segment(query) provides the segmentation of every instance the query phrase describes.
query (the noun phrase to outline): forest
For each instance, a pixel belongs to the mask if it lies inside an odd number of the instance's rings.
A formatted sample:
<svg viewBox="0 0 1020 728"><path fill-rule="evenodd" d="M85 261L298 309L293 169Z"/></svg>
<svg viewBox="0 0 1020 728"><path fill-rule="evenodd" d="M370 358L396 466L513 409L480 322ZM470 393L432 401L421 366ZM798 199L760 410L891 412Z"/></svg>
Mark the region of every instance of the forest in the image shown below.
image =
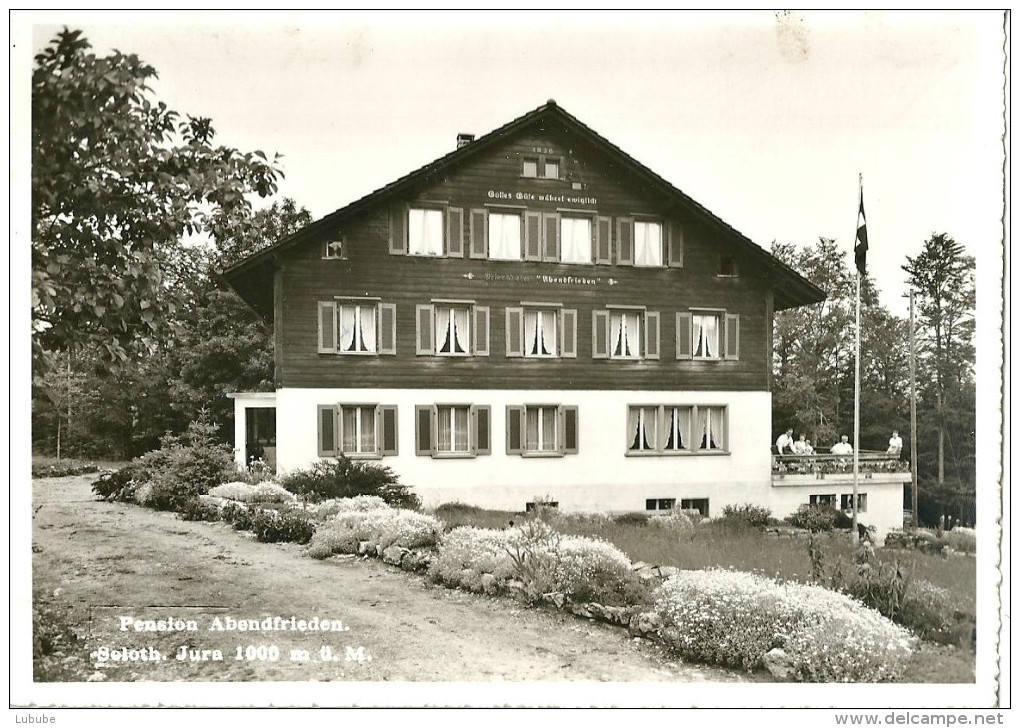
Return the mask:
<svg viewBox="0 0 1020 728"><path fill-rule="evenodd" d="M178 113L159 101L151 87L157 71L132 54L96 55L80 31L64 30L35 58L32 81L32 443L35 454L122 461L156 448L164 433L179 433L200 416L212 420L225 443L233 438L233 405L226 392L273 390L273 332L221 281L221 269L307 225L313 218L299 202L276 195L282 170L279 157L217 145L212 120ZM903 259L903 295L913 289L915 301L919 520L931 524L944 514L971 525L975 516L974 258L947 232L934 232L917 254ZM770 252L827 292L825 302L776 314L773 369L773 432L791 427L821 445L853 432L856 268L833 238L807 245L773 241ZM908 320L882 306L872 278L862 280L861 450L884 450L894 428L904 437L904 453L910 453L910 332Z"/></svg>

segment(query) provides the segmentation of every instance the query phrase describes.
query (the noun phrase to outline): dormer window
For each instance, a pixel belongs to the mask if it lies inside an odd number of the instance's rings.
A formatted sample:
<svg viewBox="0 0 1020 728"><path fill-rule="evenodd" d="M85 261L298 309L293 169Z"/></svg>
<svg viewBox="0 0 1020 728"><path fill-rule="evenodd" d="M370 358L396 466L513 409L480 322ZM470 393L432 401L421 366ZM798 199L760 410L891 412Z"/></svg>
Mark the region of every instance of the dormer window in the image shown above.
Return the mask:
<svg viewBox="0 0 1020 728"><path fill-rule="evenodd" d="M338 235L337 237L324 243L323 259L346 259L346 247L344 238Z"/></svg>
<svg viewBox="0 0 1020 728"><path fill-rule="evenodd" d="M523 159L522 177L538 178L539 161L538 158L530 157L527 157Z"/></svg>
<svg viewBox="0 0 1020 728"><path fill-rule="evenodd" d="M559 158L545 158L544 161L542 171L542 177L546 179L560 179L560 162Z"/></svg>

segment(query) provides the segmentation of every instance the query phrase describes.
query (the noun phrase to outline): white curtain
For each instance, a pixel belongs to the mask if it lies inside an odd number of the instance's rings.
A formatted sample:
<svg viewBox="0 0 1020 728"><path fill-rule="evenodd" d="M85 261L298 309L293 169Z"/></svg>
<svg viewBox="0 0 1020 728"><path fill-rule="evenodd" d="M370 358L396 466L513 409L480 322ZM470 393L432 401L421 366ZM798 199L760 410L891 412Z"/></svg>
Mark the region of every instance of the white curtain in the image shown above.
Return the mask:
<svg viewBox="0 0 1020 728"><path fill-rule="evenodd" d="M643 439L642 445L642 449L649 450L657 450L657 434L658 427L657 408L643 408L641 411L641 423Z"/></svg>
<svg viewBox="0 0 1020 728"><path fill-rule="evenodd" d="M556 323L557 313L552 311L545 311L541 313L542 325L542 353L552 356L556 356Z"/></svg>
<svg viewBox="0 0 1020 728"><path fill-rule="evenodd" d="M561 261L569 263L592 263L592 240L591 219L563 217L561 221Z"/></svg>
<svg viewBox="0 0 1020 728"><path fill-rule="evenodd" d="M640 336L638 318L638 314L624 314L622 317L623 327L623 351L622 355L629 357L638 356L640 352Z"/></svg>
<svg viewBox="0 0 1020 728"><path fill-rule="evenodd" d="M525 353L529 355L537 355L540 351L538 337L538 313L534 311L525 311L524 316L525 346Z"/></svg>
<svg viewBox="0 0 1020 728"><path fill-rule="evenodd" d="M470 348L469 339L469 325L468 323L469 313L467 309L453 309L452 312L454 332L455 353L468 353Z"/></svg>
<svg viewBox="0 0 1020 728"><path fill-rule="evenodd" d="M521 260L521 219L519 215L511 215L495 213L490 213L488 220L489 254L490 259L511 260Z"/></svg>
<svg viewBox="0 0 1020 728"><path fill-rule="evenodd" d="M437 442L437 450L443 452L448 452L452 451L452 416L453 412L452 408L445 407L438 410Z"/></svg>
<svg viewBox="0 0 1020 728"><path fill-rule="evenodd" d="M718 336L718 318L715 316L705 316L704 321L702 326L706 343L705 350L705 355L709 357L716 357L719 355Z"/></svg>
<svg viewBox="0 0 1020 728"><path fill-rule="evenodd" d="M539 408L527 408L525 418L525 449L528 451L537 451L539 446Z"/></svg>
<svg viewBox="0 0 1020 728"><path fill-rule="evenodd" d="M469 409L465 407L459 407L454 409L454 452L467 452L469 448Z"/></svg>
<svg viewBox="0 0 1020 728"><path fill-rule="evenodd" d="M339 345L339 350L344 352L357 351L356 333L357 323L357 311L355 306L340 306L339 325L340 330Z"/></svg>
<svg viewBox="0 0 1020 728"><path fill-rule="evenodd" d="M410 209L409 214L408 230L409 248L409 253L413 255L428 255L439 256L443 255L443 214L441 210L421 209Z"/></svg>
<svg viewBox="0 0 1020 728"><path fill-rule="evenodd" d="M635 232L635 264L641 266L662 266L662 232L661 225L657 223L635 222L634 228Z"/></svg>
<svg viewBox="0 0 1020 728"><path fill-rule="evenodd" d="M709 409L701 406L698 410L698 427L699 449L709 449L710 445L708 410Z"/></svg>
<svg viewBox="0 0 1020 728"><path fill-rule="evenodd" d="M722 439L723 431L723 424L722 420L723 414L721 409L713 407L708 409L709 421L709 449L724 449L724 444Z"/></svg>
<svg viewBox="0 0 1020 728"><path fill-rule="evenodd" d="M630 408L628 411L628 432L632 433L633 438L630 447L631 450L641 450L641 445L640 408Z"/></svg>
<svg viewBox="0 0 1020 728"><path fill-rule="evenodd" d="M678 418L679 420L678 425L679 447L683 449L688 449L690 445L688 441L691 424L691 410L687 407L677 408Z"/></svg>
<svg viewBox="0 0 1020 728"><path fill-rule="evenodd" d="M436 351L440 353L451 353L453 342L450 329L452 311L448 308L436 307Z"/></svg>
<svg viewBox="0 0 1020 728"><path fill-rule="evenodd" d="M551 407L546 407L541 409L542 417L542 436L541 449L544 451L554 451L556 448L556 428L557 422L556 409Z"/></svg>
<svg viewBox="0 0 1020 728"><path fill-rule="evenodd" d="M358 308L360 329L363 346L361 351L376 352L376 308L373 306L359 306Z"/></svg>
<svg viewBox="0 0 1020 728"><path fill-rule="evenodd" d="M345 453L353 453L358 451L358 438L357 434L358 416L358 408L354 407L344 407L342 410L342 451Z"/></svg>
<svg viewBox="0 0 1020 728"><path fill-rule="evenodd" d="M375 412L373 407L359 407L360 415L360 452L367 453L375 451Z"/></svg>
<svg viewBox="0 0 1020 728"><path fill-rule="evenodd" d="M695 342L694 349L694 356L697 357L705 356L704 349L702 322L703 317L695 314L692 318L693 340Z"/></svg>
<svg viewBox="0 0 1020 728"><path fill-rule="evenodd" d="M669 417L669 432L665 445L665 449L670 450L679 450L688 449L688 443L690 423L690 409L685 407L676 407L668 409Z"/></svg>
<svg viewBox="0 0 1020 728"><path fill-rule="evenodd" d="M614 356L625 356L626 354L624 335L624 314L612 313L610 316L610 342L611 354Z"/></svg>

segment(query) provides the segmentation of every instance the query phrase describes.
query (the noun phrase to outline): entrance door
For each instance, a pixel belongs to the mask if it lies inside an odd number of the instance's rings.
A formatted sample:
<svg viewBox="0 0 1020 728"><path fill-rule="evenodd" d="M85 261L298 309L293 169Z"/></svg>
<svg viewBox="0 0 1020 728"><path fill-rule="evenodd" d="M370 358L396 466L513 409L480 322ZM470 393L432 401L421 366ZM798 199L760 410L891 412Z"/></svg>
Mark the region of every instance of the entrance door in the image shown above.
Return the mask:
<svg viewBox="0 0 1020 728"><path fill-rule="evenodd" d="M269 468L275 470L276 464L276 413L274 407L246 407L245 412L246 435L245 452L245 462L250 466L253 461L260 459L264 461Z"/></svg>

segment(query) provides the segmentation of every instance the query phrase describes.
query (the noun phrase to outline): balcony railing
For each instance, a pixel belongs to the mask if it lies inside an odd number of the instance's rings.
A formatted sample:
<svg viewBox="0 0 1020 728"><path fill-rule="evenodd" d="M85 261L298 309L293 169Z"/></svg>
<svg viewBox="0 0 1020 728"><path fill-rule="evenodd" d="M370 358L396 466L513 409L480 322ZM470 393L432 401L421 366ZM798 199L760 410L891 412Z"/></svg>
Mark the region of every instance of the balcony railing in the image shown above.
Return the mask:
<svg viewBox="0 0 1020 728"><path fill-rule="evenodd" d="M853 475L853 455L813 454L815 455L772 455L772 476L781 478L787 475L813 475L820 478L830 474ZM909 463L900 457L877 451L861 451L858 455L858 468L860 474L889 473L902 473L911 471Z"/></svg>

